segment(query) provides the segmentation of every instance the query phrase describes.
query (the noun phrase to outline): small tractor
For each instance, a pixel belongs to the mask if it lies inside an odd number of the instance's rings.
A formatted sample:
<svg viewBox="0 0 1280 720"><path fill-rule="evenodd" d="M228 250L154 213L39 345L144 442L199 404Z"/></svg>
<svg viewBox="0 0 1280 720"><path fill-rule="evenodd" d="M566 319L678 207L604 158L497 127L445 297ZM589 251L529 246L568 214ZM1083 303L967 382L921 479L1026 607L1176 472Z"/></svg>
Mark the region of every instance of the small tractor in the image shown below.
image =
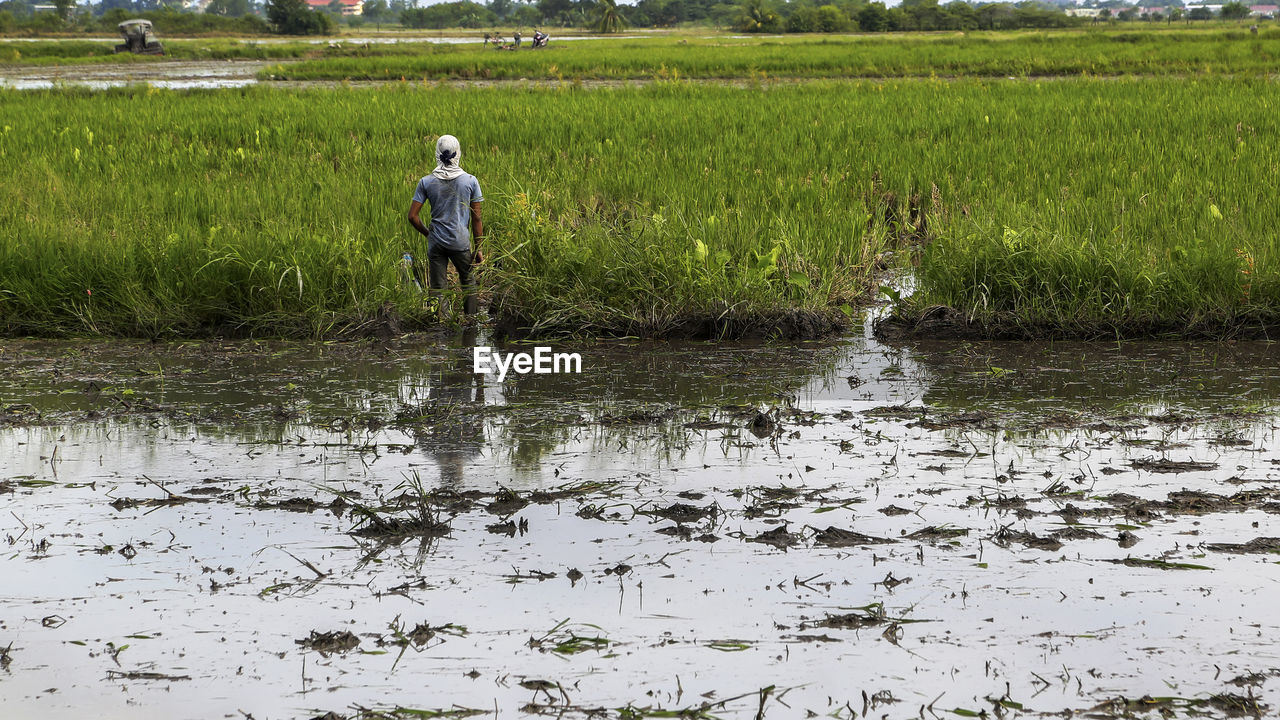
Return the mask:
<svg viewBox="0 0 1280 720"><path fill-rule="evenodd" d="M134 19L119 23L118 28L125 42L115 46L115 53L131 52L135 54L164 55L164 50L152 30L152 22L144 19Z"/></svg>

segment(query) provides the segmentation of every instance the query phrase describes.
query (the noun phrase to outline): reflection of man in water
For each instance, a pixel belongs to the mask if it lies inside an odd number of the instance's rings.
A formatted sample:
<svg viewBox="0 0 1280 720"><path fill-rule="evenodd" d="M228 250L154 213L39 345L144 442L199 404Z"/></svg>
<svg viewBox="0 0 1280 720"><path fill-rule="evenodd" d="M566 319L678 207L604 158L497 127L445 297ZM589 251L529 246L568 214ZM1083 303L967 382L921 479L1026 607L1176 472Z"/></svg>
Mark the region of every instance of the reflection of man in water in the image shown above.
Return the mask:
<svg viewBox="0 0 1280 720"><path fill-rule="evenodd" d="M434 457L439 467L441 487L455 489L461 485L464 468L467 462L481 454L485 442L484 421L484 375L473 373L470 349L475 343L475 334L473 330L464 334L462 348L457 351L459 358L456 364L442 371L430 388L427 408L431 422L414 434L417 445L426 455Z"/></svg>

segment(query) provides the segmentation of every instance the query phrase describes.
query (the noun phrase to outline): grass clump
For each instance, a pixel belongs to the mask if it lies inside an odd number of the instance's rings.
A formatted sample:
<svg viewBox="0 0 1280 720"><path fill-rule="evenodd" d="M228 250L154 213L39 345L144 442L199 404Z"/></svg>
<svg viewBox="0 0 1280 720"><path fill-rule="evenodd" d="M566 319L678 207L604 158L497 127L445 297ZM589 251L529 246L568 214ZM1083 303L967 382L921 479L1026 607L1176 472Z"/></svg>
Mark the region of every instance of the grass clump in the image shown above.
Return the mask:
<svg viewBox="0 0 1280 720"><path fill-rule="evenodd" d="M572 655L591 650L606 650L612 643L603 633L602 627L591 624L571 624L566 617L543 635L536 637L531 637L527 644L532 648L562 656Z"/></svg>
<svg viewBox="0 0 1280 720"><path fill-rule="evenodd" d="M353 536L373 539L378 541L394 543L410 538L434 539L448 534L451 530L450 520L443 509L437 506L418 475L414 473L392 490L401 493L383 501L377 506L363 504L346 497L344 501L352 507L351 515L357 518L356 526L350 531Z"/></svg>

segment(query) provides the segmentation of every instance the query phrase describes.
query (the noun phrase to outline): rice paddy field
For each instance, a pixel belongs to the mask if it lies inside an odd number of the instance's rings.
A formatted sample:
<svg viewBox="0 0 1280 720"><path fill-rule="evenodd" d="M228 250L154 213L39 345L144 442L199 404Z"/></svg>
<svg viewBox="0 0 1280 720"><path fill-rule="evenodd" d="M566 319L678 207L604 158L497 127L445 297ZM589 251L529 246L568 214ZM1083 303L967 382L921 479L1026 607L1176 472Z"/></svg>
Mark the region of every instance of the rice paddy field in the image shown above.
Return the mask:
<svg viewBox="0 0 1280 720"><path fill-rule="evenodd" d="M784 77L790 78L1007 76L1243 73L1270 73L1280 58L1280 28L1269 27L1256 34L1240 29L1115 32L1077 31L897 34L752 38L697 37L633 38L566 43L546 53L496 51L457 45L438 45L425 49L394 45L349 48L304 62L263 70L264 77L299 80L370 80L442 78L512 79L753 78Z"/></svg>
<svg viewBox="0 0 1280 720"><path fill-rule="evenodd" d="M680 36L557 44L537 52L354 43L195 41L166 58L113 58L81 45L39 41L0 69L0 716L3 720L557 718L736 720L1265 718L1280 709L1275 516L1280 513L1280 352L1265 336L1280 323L1276 29L1257 33L1212 30L770 39ZM478 323L460 318L458 297L421 294L401 258L426 254L405 213L441 133L461 138L461 163L483 186L486 236ZM511 362L531 344L579 359L575 370L525 373ZM481 347L505 357L512 373L484 373L474 362Z"/></svg>
<svg viewBox="0 0 1280 720"><path fill-rule="evenodd" d="M510 63L564 63L564 73L585 57L626 77L632 54L671 58L669 79L617 86L583 81L493 84L405 81L354 86L280 82L233 90L174 92L139 86L100 92L70 87L0 93L0 182L9 201L0 213L0 325L7 334L182 336L215 332L319 336L430 325L436 316L404 279L398 260L424 250L403 218L417 178L430 171L434 136L447 131L464 139L464 166L482 180L491 255L481 278L495 317L524 330L627 335L724 335L772 327L803 334L826 331L874 297L893 297L903 318L958 316L971 332L1036 335L1221 334L1274 324L1280 307L1277 260L1275 82L1260 69L1279 42L1267 29L1256 40L1215 33L1017 35L1003 40L942 38L714 45L625 41L610 53L589 42L534 53L377 46L367 55L292 64L289 77L343 76L325 69L363 67L374 77L390 62L406 63L429 76L462 57L501 77ZM888 53L914 41L916 53L899 59L902 74L955 70L942 55L994 58L1071 51L1071 74L1051 77L770 80L766 71L728 83L675 79L727 72L679 59L721 58L738 74L749 56L792 59L794 74L849 72L834 54ZM1141 58L1164 72L1154 76L1092 77L1073 73ZM1179 74L1169 68L1201 66L1212 56L1222 72ZM1153 43L1172 65L1142 52ZM1117 50L1097 57L1085 47Z"/></svg>
<svg viewBox="0 0 1280 720"><path fill-rule="evenodd" d="M1133 30L1073 30L748 37L698 33L561 41L544 52L498 52L483 46L474 32L462 37L398 38L394 35L306 40L278 38L177 39L164 43L169 57L180 59L306 59L263 70L263 77L294 80L397 80L401 78L509 79L800 78L978 76L1269 73L1280 58L1280 28L1271 23L1253 35L1246 27L1164 28ZM162 58L113 53L114 41L72 39L24 41L0 39L0 65L165 62Z"/></svg>

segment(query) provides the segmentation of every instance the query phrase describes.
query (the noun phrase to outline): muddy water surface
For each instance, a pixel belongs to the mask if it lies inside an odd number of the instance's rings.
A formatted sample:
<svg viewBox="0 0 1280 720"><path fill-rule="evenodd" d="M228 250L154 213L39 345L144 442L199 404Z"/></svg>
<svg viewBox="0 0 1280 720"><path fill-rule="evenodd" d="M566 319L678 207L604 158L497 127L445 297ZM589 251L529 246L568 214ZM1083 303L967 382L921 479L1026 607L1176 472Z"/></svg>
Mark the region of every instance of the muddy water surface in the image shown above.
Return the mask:
<svg viewBox="0 0 1280 720"><path fill-rule="evenodd" d="M1275 648L1280 455L1275 453L1280 354L1271 344L958 344L888 347L860 338L794 345L605 343L555 349L583 354L582 375L520 375L500 383L471 373L471 345L491 342L483 335L363 344L3 342L0 351L0 709L2 717L296 718L425 713L634 717L686 710L686 717L962 717L971 712L1016 717L1092 709L1097 716L1269 716L1280 704L1280 652Z"/></svg>
<svg viewBox="0 0 1280 720"><path fill-rule="evenodd" d="M79 65L12 66L0 68L0 86L23 90L46 89L61 86L82 86L97 90L143 83L162 88L183 89L233 88L256 84L256 72L279 61L251 60L179 60L114 64L103 63Z"/></svg>

